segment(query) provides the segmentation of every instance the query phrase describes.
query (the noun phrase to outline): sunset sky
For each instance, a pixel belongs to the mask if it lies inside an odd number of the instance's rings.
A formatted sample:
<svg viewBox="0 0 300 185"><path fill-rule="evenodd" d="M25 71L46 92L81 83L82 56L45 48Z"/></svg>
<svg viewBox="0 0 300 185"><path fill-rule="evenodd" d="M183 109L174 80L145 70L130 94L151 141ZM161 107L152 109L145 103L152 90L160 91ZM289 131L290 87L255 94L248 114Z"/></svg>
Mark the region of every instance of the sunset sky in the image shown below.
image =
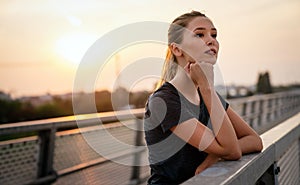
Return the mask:
<svg viewBox="0 0 300 185"><path fill-rule="evenodd" d="M49 93L54 94L71 92L73 88L73 83L78 65L83 55L95 41L113 30L131 23L143 21L157 21L169 23L178 16L192 10L197 10L205 13L214 23L218 31L218 39L220 43L220 51L218 61L225 85L252 85L256 83L259 72L270 71L271 83L276 85L300 82L300 0L259 0L247 1L229 0L225 1L219 0L184 0L113 0L107 1L91 0L87 1L79 0L62 0L58 1L46 0L0 0L0 90L11 94L15 97L44 94ZM123 69L132 61L147 55L163 58L165 54L165 46L157 44L142 44L125 49L107 63L107 70L100 74L95 89L110 88L116 71L123 70L121 69L114 69L116 60Z"/></svg>

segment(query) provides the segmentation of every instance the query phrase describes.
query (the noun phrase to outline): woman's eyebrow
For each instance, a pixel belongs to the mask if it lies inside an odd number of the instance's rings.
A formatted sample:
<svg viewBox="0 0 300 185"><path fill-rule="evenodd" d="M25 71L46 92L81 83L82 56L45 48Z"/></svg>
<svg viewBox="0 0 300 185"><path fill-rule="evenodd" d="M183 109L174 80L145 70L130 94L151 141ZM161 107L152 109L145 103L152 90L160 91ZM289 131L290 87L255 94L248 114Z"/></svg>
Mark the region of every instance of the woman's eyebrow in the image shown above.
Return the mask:
<svg viewBox="0 0 300 185"><path fill-rule="evenodd" d="M202 27L198 27L193 30L193 31L202 30L206 30L206 28ZM212 29L210 30L217 31L217 29L213 27L214 28L210 28Z"/></svg>

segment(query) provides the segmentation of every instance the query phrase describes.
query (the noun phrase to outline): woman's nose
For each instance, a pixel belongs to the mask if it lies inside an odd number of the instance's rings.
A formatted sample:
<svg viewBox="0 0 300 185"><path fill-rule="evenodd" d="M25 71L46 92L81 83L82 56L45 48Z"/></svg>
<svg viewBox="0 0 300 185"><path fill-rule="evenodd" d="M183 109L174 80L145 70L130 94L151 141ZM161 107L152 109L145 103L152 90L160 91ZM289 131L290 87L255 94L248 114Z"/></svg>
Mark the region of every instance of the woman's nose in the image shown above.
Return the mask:
<svg viewBox="0 0 300 185"><path fill-rule="evenodd" d="M206 42L206 46L207 44L209 46L214 44L214 39L212 37L208 37L210 38L207 38Z"/></svg>
<svg viewBox="0 0 300 185"><path fill-rule="evenodd" d="M216 39L211 36L207 36L206 40L205 44L206 42L206 45L210 46L211 45L215 45L216 43Z"/></svg>
<svg viewBox="0 0 300 185"><path fill-rule="evenodd" d="M213 44L211 40L210 40L206 42L206 45L209 46Z"/></svg>

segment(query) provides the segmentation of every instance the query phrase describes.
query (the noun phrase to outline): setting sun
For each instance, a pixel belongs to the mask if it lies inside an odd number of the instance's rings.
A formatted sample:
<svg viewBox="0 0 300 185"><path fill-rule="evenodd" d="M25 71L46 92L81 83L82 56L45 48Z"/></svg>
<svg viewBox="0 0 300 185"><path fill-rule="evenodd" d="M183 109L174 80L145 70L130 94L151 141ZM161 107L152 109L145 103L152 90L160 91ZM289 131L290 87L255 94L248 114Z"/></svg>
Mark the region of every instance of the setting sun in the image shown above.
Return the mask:
<svg viewBox="0 0 300 185"><path fill-rule="evenodd" d="M64 36L60 38L56 41L55 49L57 53L63 57L66 60L72 64L77 65L79 64L81 60L85 53L92 44L96 41L98 37L95 35L80 33L72 33L74 34L69 34Z"/></svg>

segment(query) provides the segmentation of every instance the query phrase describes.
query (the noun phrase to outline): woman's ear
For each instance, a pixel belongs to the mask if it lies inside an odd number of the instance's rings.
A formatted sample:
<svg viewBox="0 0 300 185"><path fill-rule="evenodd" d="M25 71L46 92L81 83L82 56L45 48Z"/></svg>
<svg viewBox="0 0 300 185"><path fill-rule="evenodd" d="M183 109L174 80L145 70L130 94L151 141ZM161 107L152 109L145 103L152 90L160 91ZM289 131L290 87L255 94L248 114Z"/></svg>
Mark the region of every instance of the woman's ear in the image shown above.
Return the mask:
<svg viewBox="0 0 300 185"><path fill-rule="evenodd" d="M183 53L181 49L178 45L179 44L177 44L173 42L173 43L170 44L170 48L173 54L178 57L183 55Z"/></svg>

